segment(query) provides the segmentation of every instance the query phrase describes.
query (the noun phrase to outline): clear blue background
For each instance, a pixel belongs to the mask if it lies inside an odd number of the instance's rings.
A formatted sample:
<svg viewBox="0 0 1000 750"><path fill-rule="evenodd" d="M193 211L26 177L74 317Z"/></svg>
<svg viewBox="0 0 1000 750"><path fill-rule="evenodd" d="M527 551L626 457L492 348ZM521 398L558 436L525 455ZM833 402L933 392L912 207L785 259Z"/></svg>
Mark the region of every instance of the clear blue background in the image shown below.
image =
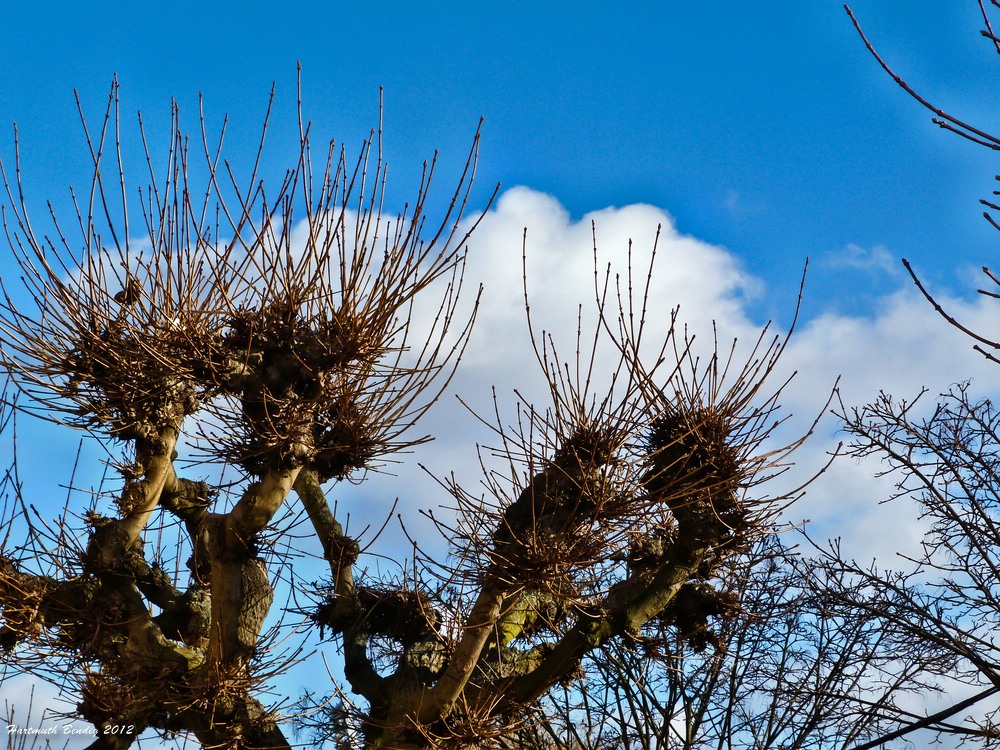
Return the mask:
<svg viewBox="0 0 1000 750"><path fill-rule="evenodd" d="M409 195L423 160L441 148L445 168L459 168L480 115L486 118L477 196L482 202L496 181L551 192L576 216L606 206L648 201L673 213L681 231L727 247L767 282L779 306L759 310L765 316L788 310L787 300L805 256L816 258L805 306L808 316L830 308L861 314L892 279L821 262L851 244L913 259L930 283L971 291L972 281L955 273L991 261L996 235L979 216L978 198L989 194L998 165L995 156L934 128L925 112L896 87L868 55L839 2L717 3L557 2L217 3L5 3L4 43L0 49L0 121L6 134L17 120L31 199L65 198L67 185L86 181L87 161L72 94L78 88L92 126L102 113L112 75L119 75L126 126L139 109L153 133L166 131L171 97L178 100L186 127L196 133L199 93L212 128L229 112L228 154L251 157L271 82L277 82L277 104L269 154L277 169L293 153L296 61L302 61L305 110L321 140L331 136L353 148L377 120L378 86L384 86L386 150L398 195ZM954 113L988 125L998 119L991 73L1000 63L990 44L976 33L983 24L975 1L887 3L861 0L852 6L881 52L921 91ZM11 159L11 138L0 136L0 153Z"/></svg>

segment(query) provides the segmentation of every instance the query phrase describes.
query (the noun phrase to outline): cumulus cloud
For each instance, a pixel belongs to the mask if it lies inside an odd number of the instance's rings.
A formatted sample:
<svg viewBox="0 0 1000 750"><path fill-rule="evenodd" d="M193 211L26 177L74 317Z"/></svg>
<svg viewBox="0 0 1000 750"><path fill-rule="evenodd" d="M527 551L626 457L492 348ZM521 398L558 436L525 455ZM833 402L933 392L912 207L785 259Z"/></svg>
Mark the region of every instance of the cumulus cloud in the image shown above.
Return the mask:
<svg viewBox="0 0 1000 750"><path fill-rule="evenodd" d="M585 331L592 330L595 293L607 268L625 291L630 283L640 298L655 248L656 262L649 282L648 344L658 344L669 327L672 311L679 306L679 322L708 350L717 331L722 347L734 339L751 346L765 323L751 312L768 290L739 257L739 248L726 249L680 233L667 209L646 204L608 207L573 218L554 196L516 186L501 195L470 239L465 280L469 310L476 284L485 286L475 328L463 361L446 394L415 429L436 439L354 486L334 490L344 512L352 513L352 528L379 528L396 500L409 533L428 546L443 545L420 510L449 504L447 493L420 465L439 477L453 476L473 491L482 477L475 444L496 444L495 435L457 401L456 395L489 422L494 416L493 393L507 423L516 418L513 407L518 395L544 408L549 399L545 382L532 350L524 307L525 279L534 331L551 334L564 360L573 358L581 314ZM836 312L836 298L819 314L800 324L783 357L784 373L798 372L783 394L782 406L793 415L782 434L790 439L808 429L838 379L841 399L848 407L872 400L881 390L912 398L924 387L937 394L960 380L973 379L975 391L985 397L996 371L960 333L946 323L907 281L896 274L892 291L874 298L865 315ZM892 558L896 549L913 550L923 531L915 512L896 503L880 504L891 492L890 481L874 479L879 463L839 459L811 486L807 495L787 512L789 521L809 519L811 532L818 538L842 536L846 549L860 558ZM826 417L817 432L795 455L796 466L776 482L774 492L796 485L824 465L845 437L836 418ZM826 267L879 271L883 281L894 262L887 248L850 245L823 260ZM990 331L997 312L989 299L970 301L942 294L939 301L972 330ZM773 334L782 335L796 303L792 299L775 301L774 308L788 310L787 318L772 327ZM378 550L396 549L403 536L393 523ZM417 331L428 328L438 307L418 309ZM811 309L823 308L822 290L808 283ZM293 229L292 247L305 246L305 224ZM787 273L797 275L799 263L791 258Z"/></svg>
<svg viewBox="0 0 1000 750"><path fill-rule="evenodd" d="M729 330L745 332L751 325L745 314L746 302L760 295L763 286L726 250L678 233L672 217L662 209L642 204L598 210L573 221L554 197L521 187L506 191L470 241L468 276L485 284L483 304L465 368L524 371L518 361L528 349L524 307L524 277L534 328L548 331L568 346L574 341L581 304L585 320L593 317L595 294L595 245L600 281L608 267L624 291L630 265L633 273L631 283L640 297L654 249L657 255L656 269L650 281L648 317L654 333L665 335L673 308L680 306L682 322L698 323L715 318Z"/></svg>
<svg viewBox="0 0 1000 750"><path fill-rule="evenodd" d="M562 360L573 362L579 325L584 328L584 343L595 326L596 296L606 274L625 296L631 284L638 305L648 282L647 333L650 349L657 349L669 329L673 309L679 308L679 327L688 326L703 354L713 346L713 321L717 322L724 347L736 337L750 345L759 335L759 326L747 316L748 303L762 295L763 287L728 250L679 233L672 217L661 208L643 204L597 210L574 220L553 196L521 187L505 191L473 235L469 243L466 282L483 283L484 289L473 337L450 389L481 416L492 421L494 390L504 420L515 420L513 405L519 396L543 409L549 404L548 387L534 356L525 311L525 285L535 337L551 335ZM466 488L475 489L481 475L474 444L496 444L493 434L453 399L445 399L425 419L418 428L437 436L434 444L419 451L417 458L439 477L453 473ZM413 476L412 464L397 467L407 481L379 476L357 490L369 500L364 507L387 511L387 502L403 486L415 496L399 498L404 511L448 501L442 489L425 476ZM600 383L610 375L615 361L609 351L604 368L598 367L594 380ZM418 532L423 529L419 516L411 521ZM654 274L646 281L655 250Z"/></svg>

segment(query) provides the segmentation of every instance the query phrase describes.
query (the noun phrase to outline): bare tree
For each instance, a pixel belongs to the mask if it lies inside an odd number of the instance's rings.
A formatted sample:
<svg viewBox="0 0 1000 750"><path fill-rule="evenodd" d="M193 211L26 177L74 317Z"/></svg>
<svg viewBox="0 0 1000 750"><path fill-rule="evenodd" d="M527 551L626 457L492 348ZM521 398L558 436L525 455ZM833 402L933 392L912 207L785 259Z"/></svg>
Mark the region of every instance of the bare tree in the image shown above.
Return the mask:
<svg viewBox="0 0 1000 750"><path fill-rule="evenodd" d="M300 119L300 156L273 193L258 180L261 152L248 178L238 178L221 156L223 128L216 146L210 146L202 117L201 154L191 152L175 106L166 158L147 151L148 184L139 194L137 214L125 184L116 83L99 129L86 135L93 162L93 176L83 195L74 194L76 236L53 213L50 234L38 233L23 196L20 162L2 172L9 202L4 211L5 236L23 271L23 289L6 288L0 318L3 361L27 408L87 432L105 443L122 481L113 498L100 497L85 514L68 508L55 533L29 519L29 541L7 538L0 567L3 647L28 668L51 656L50 673L71 674L81 695L78 712L101 732L95 745L121 747L146 728L194 733L206 746L280 747L287 745L271 714L254 694L269 674L259 640L274 597L267 539L292 488L316 505L314 486L341 478L421 439L407 432L441 392L467 340L472 316L458 317L464 238L458 230L470 189L476 146L441 221L428 240L424 207L435 166L430 164L411 208L396 217L382 216L384 169L378 140L366 142L355 164L331 143L315 176L308 124ZM145 550L150 522L157 517L170 517L184 536L189 581L172 580L162 567L163 549ZM222 488L178 474L178 444L185 433L204 457L237 469L242 477ZM418 334L409 321L416 296L428 290L440 297L433 323ZM305 243L293 244L294 221L307 227ZM207 175L201 188L190 182L191 173ZM7 515L23 513L20 502L10 503Z"/></svg>
<svg viewBox="0 0 1000 750"><path fill-rule="evenodd" d="M995 746L999 736L995 697L1000 691L1000 655L996 647L1000 561L996 553L1000 541L1000 434L994 404L973 395L969 384L958 384L935 399L925 392L908 401L883 393L872 404L839 410L853 439L848 453L859 458L881 458L884 474L897 480L892 501L913 500L927 528L921 553L904 559L894 569L845 558L837 544L825 545L817 562L824 572L819 591L834 612L863 619L884 634L884 652L905 661L917 649L923 656L920 680L952 699L934 714L885 710L884 734L856 747L861 750L880 746L920 730L986 747ZM980 146L1000 151L1000 139L938 107L919 93L880 56L852 12L846 8L865 45L894 81L934 115L932 122ZM971 330L942 307L904 258L904 264L918 288L944 319L971 337L976 349L995 362L999 344L996 335ZM990 7L978 2L985 26L981 33L1000 55L1000 41L993 31ZM986 220L1000 229L990 212L999 209L993 201L984 200ZM999 279L984 266L985 276L995 285ZM979 293L994 299L1000 294L982 288Z"/></svg>
<svg viewBox="0 0 1000 750"><path fill-rule="evenodd" d="M614 641L591 655L577 681L550 695L544 718L521 735L519 746L568 750L624 748L839 748L861 750L907 744L918 730L937 742L995 747L999 739L1000 654L996 641L1000 616L1000 418L992 401L973 397L969 384L960 384L933 400L928 392L909 402L884 394L868 406L838 409L853 439L847 453L854 458L882 458L884 474L897 480L892 502L914 501L927 530L921 553L888 567L846 558L836 541L822 546L816 559L803 561L786 555L773 537L761 540L764 562L750 554L728 560L740 572L720 576L717 592L741 603L738 611L711 618L713 630L700 632L706 640L685 639L677 620L650 620L635 639ZM934 123L990 150L1000 150L1000 139L933 105L888 66L862 32L863 42L900 87L934 113ZM942 307L903 260L916 285L942 317L974 339L976 349L996 362L1000 339L986 332L971 330ZM980 1L985 37L1000 54L988 7ZM994 200L984 200L986 220L1000 230L992 213L1000 209ZM922 709L926 696L936 696L940 709ZM990 283L1000 285L995 273L983 268ZM990 298L1000 297L996 291L979 290Z"/></svg>
<svg viewBox="0 0 1000 750"><path fill-rule="evenodd" d="M650 623L699 648L710 641L709 624L737 621L743 560L773 531L778 513L796 494L762 491L800 441L776 448L771 442L782 381L769 387L786 340L764 331L743 359L736 344L698 356L692 338L668 321L648 321L641 269L595 277L595 324L580 329L574 357L564 360L544 332L529 336L552 395L548 406L519 402L512 427L496 413L496 448L483 452L483 492L441 480L452 503L434 517L452 552L435 561L418 548L402 580L363 575L361 545L338 518L325 489L424 439L411 430L448 383L470 334L475 307L461 314L464 245L477 220L464 221L479 136L442 219L429 225L425 213L434 164L428 165L414 202L398 216L383 215L385 176L378 137L366 142L356 163L330 143L315 171L309 125L299 113L299 157L273 191L259 177L264 138L249 177L242 179L222 156L222 135L211 145L203 116L198 149L191 149L175 106L166 157L149 149L139 120L149 175L137 197L126 187L116 84L99 129L86 131L94 168L87 190L74 197L73 235L52 211L47 234L37 230L22 189L20 155L4 172L6 238L21 267L21 290L7 286L0 310L0 348L21 409L85 431L105 447L119 479L113 492L97 493L89 509L70 507L52 524L42 523L15 482L8 497L7 520L27 528L27 541L7 535L0 558L0 642L13 666L76 687L79 714L97 729L94 747L125 748L144 730L195 737L205 747L287 748L280 709L267 703L267 686L287 666L269 646L292 625L293 605L273 607L288 550L315 543L329 567L329 586L309 612L308 624L341 643L345 683L309 718L322 734L367 747L505 747L551 695L577 677L589 655L639 647ZM221 465L228 479L209 483L207 467ZM164 530L176 533L175 548L162 542ZM166 572L186 559L185 574Z"/></svg>
<svg viewBox="0 0 1000 750"><path fill-rule="evenodd" d="M924 653L920 666L925 684L954 699L946 707L930 715L900 712L895 717L896 726L871 743L858 746L866 749L922 729L991 746L1000 738L996 725L996 700L987 701L1000 691L1000 653L997 649L996 632L1000 608L1000 582L997 553L1000 500L1000 421L990 400L974 402L965 384L939 396L928 415L923 403L926 393L911 401L898 400L884 393L876 402L845 413L846 424L854 439L848 453L858 457L877 456L883 460L884 474L897 478L893 502L907 497L915 501L928 528L920 555L893 569L846 559L835 544L827 547L819 561L827 572L822 589L833 611L868 621L884 635L884 652L906 662L915 650Z"/></svg>
<svg viewBox="0 0 1000 750"><path fill-rule="evenodd" d="M704 363L695 357L691 341L670 325L645 367L640 352L646 326L645 298L638 305L608 274L597 288L597 326L591 340L578 333L576 360L565 365L548 336L535 337L537 359L548 379L552 400L546 411L522 401L514 427L505 427L499 416L494 426L499 444L488 451L508 463L508 470L484 469L484 493L474 495L453 482L443 482L454 498L453 515L437 523L454 548L448 565L417 557L412 591L388 590L382 580L357 582L347 566L357 561L357 549L330 518L320 534L339 541L329 556L335 584L318 618L345 642L346 676L352 691L365 697L365 709L352 717L348 695L341 693L333 714L340 716L341 736L363 735L371 746L523 747L551 695L583 674L588 657L643 640L643 629L654 623L701 647L709 638L710 621L734 618L740 602L722 587L735 572L730 565L772 532L777 513L792 495L755 499L752 490L781 470L792 446L761 450L774 428L777 391L762 392L763 380L773 373L785 341L762 335L742 366L715 350ZM610 340L615 356L607 389L595 386L600 339Z"/></svg>

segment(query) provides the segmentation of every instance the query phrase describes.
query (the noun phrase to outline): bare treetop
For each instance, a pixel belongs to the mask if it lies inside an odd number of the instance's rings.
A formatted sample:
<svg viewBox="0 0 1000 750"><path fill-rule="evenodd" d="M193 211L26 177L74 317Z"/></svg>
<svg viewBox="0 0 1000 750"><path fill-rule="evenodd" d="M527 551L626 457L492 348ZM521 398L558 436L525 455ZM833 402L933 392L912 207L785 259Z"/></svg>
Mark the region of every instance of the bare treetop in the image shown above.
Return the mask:
<svg viewBox="0 0 1000 750"><path fill-rule="evenodd" d="M364 706L335 684L311 716L327 735L385 747L508 746L515 730L533 722L546 695L578 678L592 656L643 639L650 628L671 628L696 650L721 647L713 625L736 616L741 603L725 580L773 529L779 513L798 491L765 494L763 483L782 471L797 444L773 446L782 381L772 384L787 339L763 330L745 360L716 341L703 359L674 321L647 319L650 268L595 274L593 337L578 333L574 357L563 358L549 334L530 329L527 340L549 385L550 404L518 403L515 425L494 421L500 470L484 457L484 485L476 491L442 480L452 507L435 518L452 554L435 561L417 544L403 581L366 575L361 546L337 518L323 486L379 464L388 454L427 439L411 429L446 387L469 338L476 307L460 308L466 241L486 211L466 219L479 135L442 217L432 222L424 215L435 164L427 164L414 202L388 216L379 128L353 162L331 142L314 170L310 126L299 113L298 159L274 191L259 178L264 135L249 177L239 176L222 154L223 133L212 146L204 119L192 149L174 105L165 166L138 127L149 178L135 194L126 186L117 82L98 130L87 133L94 168L87 191L77 195L73 233L52 210L49 235L38 231L23 197L19 152L3 172L9 205L3 212L7 238L20 265L22 291L8 281L0 315L0 352L26 410L90 432L117 450L121 483L106 508L96 502L80 524L67 508L57 538L47 537L12 497L6 515L26 524L37 554L0 553L0 642L16 666L52 676L41 662L62 664L62 685L80 694L78 713L100 731L95 747L126 747L143 731L190 734L207 747L285 747L281 709L264 705L262 690L284 667L266 659L265 620L277 621L270 633L314 626L342 647L346 683ZM264 534L292 548L313 546L327 563L330 581L317 595L289 570L291 597L315 596L305 624L291 605L271 611L286 565ZM192 440L208 461L239 469L236 491L181 474L203 467L177 463L181 440ZM177 559L187 558L187 581L161 568L164 518L177 535Z"/></svg>

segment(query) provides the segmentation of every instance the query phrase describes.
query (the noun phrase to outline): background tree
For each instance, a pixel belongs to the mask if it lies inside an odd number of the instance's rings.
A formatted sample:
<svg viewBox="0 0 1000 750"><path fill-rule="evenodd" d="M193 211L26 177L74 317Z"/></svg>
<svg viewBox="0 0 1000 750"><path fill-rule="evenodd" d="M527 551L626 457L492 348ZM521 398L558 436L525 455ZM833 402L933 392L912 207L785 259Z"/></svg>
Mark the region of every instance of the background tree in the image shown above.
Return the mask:
<svg viewBox="0 0 1000 750"><path fill-rule="evenodd" d="M582 327L568 363L543 332L530 335L552 397L548 407L519 402L511 427L498 414L494 425L502 471L484 454L484 492L441 480L453 504L436 522L452 548L447 560L434 560L417 548L404 578L374 578L359 567L362 547L337 517L325 488L376 465L388 455L426 439L410 432L449 381L468 339L475 310L460 314L464 242L477 220L464 222L478 139L442 219L428 227L425 211L434 165L428 165L414 202L398 216L383 215L385 176L378 138L365 143L355 163L331 143L314 171L309 124L299 114L298 158L273 191L260 178L264 138L249 177L242 180L222 155L222 134L213 146L201 117L200 148L191 151L175 106L166 157L145 147L148 181L136 195L126 186L116 84L100 127L86 136L95 169L85 192L74 197L73 235L51 210L48 234L37 231L24 195L16 132L14 171L4 168L6 238L21 267L20 292L8 284L0 311L0 348L21 409L85 431L104 446L118 478L113 492L97 493L88 509L68 506L54 523L42 522L15 481L5 511L10 528L27 527L27 541L7 535L0 558L0 642L11 665L76 689L79 714L97 729L94 747L126 747L144 730L192 736L207 747L287 747L279 710L266 702L269 683L288 666L271 647L277 637L303 625L293 606L273 607L275 593L295 551L313 543L329 566L329 586L309 612L309 623L342 644L346 686L317 716L349 741L371 747L500 747L535 720L546 699L578 676L588 655L639 646L650 624L699 649L715 640L713 629L740 617L739 559L752 555L794 493L769 496L761 489L800 441L778 449L770 442L782 383L767 389L786 341L764 332L742 359L736 346L699 355L692 339L668 321L647 321L641 269L595 276L596 324Z"/></svg>
<svg viewBox="0 0 1000 750"><path fill-rule="evenodd" d="M841 414L853 439L848 453L857 457L879 457L885 474L896 479L893 501L912 500L927 526L921 553L906 559L894 569L847 559L833 543L820 551L825 574L821 589L831 606L844 615L866 619L886 635L885 648L903 658L918 646L928 655L923 679L952 700L935 714L887 713L896 728L860 748L876 747L921 729L991 747L998 740L996 695L1000 690L1000 664L996 641L998 619L1000 520L1000 436L995 408L989 400L976 399L969 383L956 385L936 398L924 392L909 400L882 393L873 403L857 408L841 407ZM934 113L934 123L979 145L1000 151L1000 139L937 107L911 87L875 50L851 10L846 9L869 51L900 87ZM973 339L975 348L994 362L1000 344L991 333L973 331L951 316L925 287L909 263L902 260L920 291L942 316ZM980 32L1000 55L1000 40L993 31L990 8L979 2L985 28ZM986 220L1000 230L991 213L999 206L983 199ZM984 274L995 286L999 279L985 266ZM981 288L980 293L996 299L999 293Z"/></svg>
<svg viewBox="0 0 1000 750"><path fill-rule="evenodd" d="M940 396L927 416L920 398L905 402L884 394L874 403L850 411L845 419L853 440L849 453L857 457L880 456L885 467L884 473L897 479L893 500L912 498L928 526L921 554L901 569L888 569L844 559L835 545L824 550L823 563L828 573L824 589L836 612L868 620L886 635L885 650L903 657L919 646L932 656L922 666L940 693L953 696L952 704L929 717L903 713L897 716L897 728L881 738L885 741L921 728L990 745L1000 737L996 727L996 700L986 701L1000 691L1000 659L995 638L998 619L998 504L1000 446L997 415L990 400L975 402L964 384Z"/></svg>

